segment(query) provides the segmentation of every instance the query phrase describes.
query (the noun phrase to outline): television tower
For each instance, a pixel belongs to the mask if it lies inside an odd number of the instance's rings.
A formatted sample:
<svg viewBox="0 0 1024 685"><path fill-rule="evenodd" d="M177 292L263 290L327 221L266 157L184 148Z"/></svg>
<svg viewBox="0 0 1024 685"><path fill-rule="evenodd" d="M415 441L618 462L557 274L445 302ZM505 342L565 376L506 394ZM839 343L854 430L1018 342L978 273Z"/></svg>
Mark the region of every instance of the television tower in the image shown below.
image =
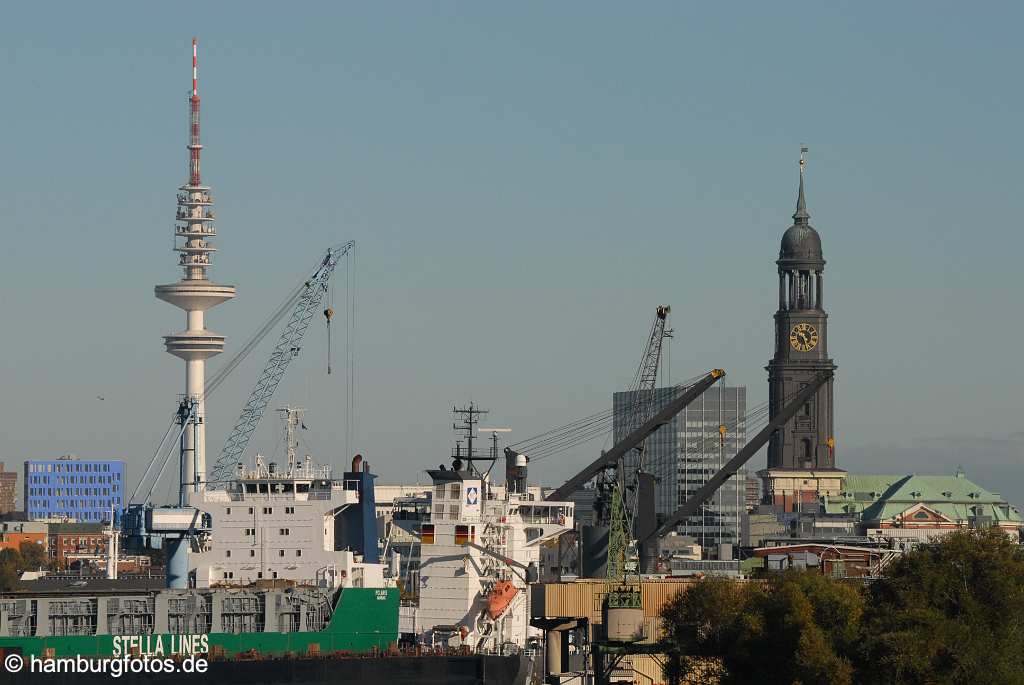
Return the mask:
<svg viewBox="0 0 1024 685"><path fill-rule="evenodd" d="M164 336L166 351L185 361L185 394L179 420L193 423L193 428L183 430L181 441L181 469L179 505L188 505L189 494L204 491L206 482L205 453L205 360L224 351L225 337L205 329L204 312L234 297L236 293L235 286L217 284L210 281L207 273L215 247L208 240L216 235L210 188L202 184L200 174L200 101L197 85L197 41L193 37L192 74L192 87L189 99L189 174L187 183L179 188L174 228L175 246L184 275L178 282L154 287L156 297L186 311L186 327L183 331ZM189 411L194 412L194 418L189 419Z"/></svg>

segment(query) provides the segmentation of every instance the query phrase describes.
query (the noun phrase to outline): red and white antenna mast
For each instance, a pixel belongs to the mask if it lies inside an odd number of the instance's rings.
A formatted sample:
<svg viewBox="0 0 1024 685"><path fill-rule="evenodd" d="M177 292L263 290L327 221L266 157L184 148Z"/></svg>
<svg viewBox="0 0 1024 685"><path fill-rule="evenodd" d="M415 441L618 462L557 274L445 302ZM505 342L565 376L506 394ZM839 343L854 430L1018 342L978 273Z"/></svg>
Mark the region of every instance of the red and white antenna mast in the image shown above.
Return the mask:
<svg viewBox="0 0 1024 685"><path fill-rule="evenodd" d="M190 185L195 186L201 185L200 170L200 154L202 147L200 143L200 99L198 95L197 80L197 39L193 37L192 44L193 49L192 64L192 91L190 99L190 140L189 144L190 156Z"/></svg>

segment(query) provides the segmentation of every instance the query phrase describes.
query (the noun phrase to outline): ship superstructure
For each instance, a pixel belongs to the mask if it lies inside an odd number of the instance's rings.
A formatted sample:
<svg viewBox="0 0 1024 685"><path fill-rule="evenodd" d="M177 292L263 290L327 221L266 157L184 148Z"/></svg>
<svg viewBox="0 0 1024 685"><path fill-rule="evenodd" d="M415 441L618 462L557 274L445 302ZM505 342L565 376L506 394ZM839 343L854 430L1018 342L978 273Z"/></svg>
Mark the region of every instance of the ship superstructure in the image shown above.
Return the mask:
<svg viewBox="0 0 1024 685"><path fill-rule="evenodd" d="M540 489L526 485L526 456L510 453L505 486L492 483L489 470L480 469L478 463L498 460L496 445L489 458L475 454L471 442L479 409L456 410L464 415L463 430L467 432L467 449L456 448L451 470L444 467L427 471L432 483L427 502L409 501L407 509L394 517L394 525L418 537L418 591L412 590L415 599L400 608L400 632L408 639L433 646L467 645L479 652L498 652L510 646L525 648L531 630L528 624L528 585L537 580L542 544L573 527L574 503L543 500Z"/></svg>
<svg viewBox="0 0 1024 685"><path fill-rule="evenodd" d="M219 585L242 585L267 580L285 579L321 587L392 587L395 581L384 578L384 565L380 564L376 529L373 480L369 463L358 454L340 480L333 479L330 466L316 464L308 454L299 459L295 431L302 423L302 409L288 406L279 410L285 423L286 464L280 465L257 454L251 467L239 463L234 479L222 490L209 490L193 495L191 505L211 522L199 535L189 555L190 584L198 588Z"/></svg>

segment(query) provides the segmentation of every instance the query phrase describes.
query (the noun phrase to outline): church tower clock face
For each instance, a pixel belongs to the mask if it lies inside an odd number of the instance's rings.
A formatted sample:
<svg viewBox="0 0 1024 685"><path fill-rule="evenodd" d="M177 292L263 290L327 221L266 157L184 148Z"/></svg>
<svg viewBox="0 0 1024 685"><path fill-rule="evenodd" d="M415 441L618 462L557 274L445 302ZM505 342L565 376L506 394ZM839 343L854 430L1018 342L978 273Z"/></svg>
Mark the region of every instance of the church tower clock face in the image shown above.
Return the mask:
<svg viewBox="0 0 1024 685"><path fill-rule="evenodd" d="M789 337L791 346L797 351L802 352L807 352L813 349L817 346L819 340L819 336L818 332L814 326L808 323L798 323L792 327Z"/></svg>

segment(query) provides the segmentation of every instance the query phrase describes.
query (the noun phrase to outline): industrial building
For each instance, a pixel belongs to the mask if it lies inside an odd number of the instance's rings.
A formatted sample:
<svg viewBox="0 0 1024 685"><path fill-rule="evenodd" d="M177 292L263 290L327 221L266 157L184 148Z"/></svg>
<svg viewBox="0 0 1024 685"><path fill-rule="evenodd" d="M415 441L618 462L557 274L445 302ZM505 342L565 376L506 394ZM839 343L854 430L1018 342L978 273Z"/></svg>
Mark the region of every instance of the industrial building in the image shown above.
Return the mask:
<svg viewBox="0 0 1024 685"><path fill-rule="evenodd" d="M96 460L80 459L73 455L66 455L55 459L25 461L23 490L26 519L31 520L59 520L89 523L110 522L112 510L115 518L118 522L125 503L125 492L126 466L123 460Z"/></svg>

